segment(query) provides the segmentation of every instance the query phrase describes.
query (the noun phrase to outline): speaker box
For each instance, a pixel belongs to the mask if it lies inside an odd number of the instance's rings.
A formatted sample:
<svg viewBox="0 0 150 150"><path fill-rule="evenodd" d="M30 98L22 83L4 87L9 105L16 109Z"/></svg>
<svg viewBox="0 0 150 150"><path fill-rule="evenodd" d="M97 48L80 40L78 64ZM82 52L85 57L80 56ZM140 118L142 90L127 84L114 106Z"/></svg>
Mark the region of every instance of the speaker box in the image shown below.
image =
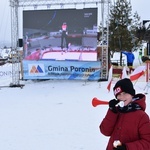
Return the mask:
<svg viewBox="0 0 150 150"><path fill-rule="evenodd" d="M147 55L150 56L150 43L147 43Z"/></svg>
<svg viewBox="0 0 150 150"><path fill-rule="evenodd" d="M18 41L19 43L19 47L23 47L23 39L19 39Z"/></svg>

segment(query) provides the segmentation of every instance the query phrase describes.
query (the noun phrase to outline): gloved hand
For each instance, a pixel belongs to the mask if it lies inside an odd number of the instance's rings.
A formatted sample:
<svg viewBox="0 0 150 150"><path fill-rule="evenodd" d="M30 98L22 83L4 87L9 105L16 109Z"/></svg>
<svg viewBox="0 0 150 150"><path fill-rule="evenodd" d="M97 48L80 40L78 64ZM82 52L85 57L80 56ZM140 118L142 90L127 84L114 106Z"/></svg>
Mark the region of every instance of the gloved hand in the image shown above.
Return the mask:
<svg viewBox="0 0 150 150"><path fill-rule="evenodd" d="M117 110L115 105L119 103L119 100L113 99L109 101L109 106L110 110L111 110L115 113L117 113Z"/></svg>
<svg viewBox="0 0 150 150"><path fill-rule="evenodd" d="M122 146L117 146L117 148L113 148L113 150L127 150L126 147L126 145L124 144L120 145Z"/></svg>

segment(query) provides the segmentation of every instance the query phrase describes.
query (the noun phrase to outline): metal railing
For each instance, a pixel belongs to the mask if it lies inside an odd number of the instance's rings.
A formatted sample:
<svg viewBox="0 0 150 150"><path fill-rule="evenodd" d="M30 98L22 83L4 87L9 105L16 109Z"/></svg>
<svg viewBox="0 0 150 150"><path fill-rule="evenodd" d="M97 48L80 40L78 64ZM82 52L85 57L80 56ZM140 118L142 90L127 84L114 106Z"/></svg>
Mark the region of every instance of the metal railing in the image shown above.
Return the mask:
<svg viewBox="0 0 150 150"><path fill-rule="evenodd" d="M122 64L122 66L125 66L125 60L123 58L121 63L120 62L120 60L111 60L111 64L115 66L120 66L120 64Z"/></svg>

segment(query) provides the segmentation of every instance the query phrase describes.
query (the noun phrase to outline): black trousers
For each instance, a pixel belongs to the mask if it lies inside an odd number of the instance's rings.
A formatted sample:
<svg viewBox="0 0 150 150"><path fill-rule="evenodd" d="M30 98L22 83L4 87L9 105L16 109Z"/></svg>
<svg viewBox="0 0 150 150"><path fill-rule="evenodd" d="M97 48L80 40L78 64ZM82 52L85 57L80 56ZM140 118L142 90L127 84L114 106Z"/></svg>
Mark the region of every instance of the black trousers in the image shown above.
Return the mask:
<svg viewBox="0 0 150 150"><path fill-rule="evenodd" d="M133 63L131 63L127 62L127 66L130 67L134 66L133 65Z"/></svg>
<svg viewBox="0 0 150 150"><path fill-rule="evenodd" d="M66 43L66 47L68 50L68 37L65 30L64 32L63 30L61 38L61 47L63 50L64 46L64 40Z"/></svg>

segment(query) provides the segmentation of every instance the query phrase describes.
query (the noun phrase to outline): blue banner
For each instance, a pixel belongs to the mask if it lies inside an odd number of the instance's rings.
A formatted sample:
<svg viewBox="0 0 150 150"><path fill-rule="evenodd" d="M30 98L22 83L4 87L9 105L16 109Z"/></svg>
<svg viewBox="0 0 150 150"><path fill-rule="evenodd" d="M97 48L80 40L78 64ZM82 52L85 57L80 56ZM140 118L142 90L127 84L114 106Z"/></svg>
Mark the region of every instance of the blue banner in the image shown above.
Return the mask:
<svg viewBox="0 0 150 150"><path fill-rule="evenodd" d="M96 61L84 62L86 61L59 61L47 60L31 61L27 60L23 60L23 79L61 79L76 80L74 79L81 80L98 80L100 77L100 70L101 66L100 62Z"/></svg>

